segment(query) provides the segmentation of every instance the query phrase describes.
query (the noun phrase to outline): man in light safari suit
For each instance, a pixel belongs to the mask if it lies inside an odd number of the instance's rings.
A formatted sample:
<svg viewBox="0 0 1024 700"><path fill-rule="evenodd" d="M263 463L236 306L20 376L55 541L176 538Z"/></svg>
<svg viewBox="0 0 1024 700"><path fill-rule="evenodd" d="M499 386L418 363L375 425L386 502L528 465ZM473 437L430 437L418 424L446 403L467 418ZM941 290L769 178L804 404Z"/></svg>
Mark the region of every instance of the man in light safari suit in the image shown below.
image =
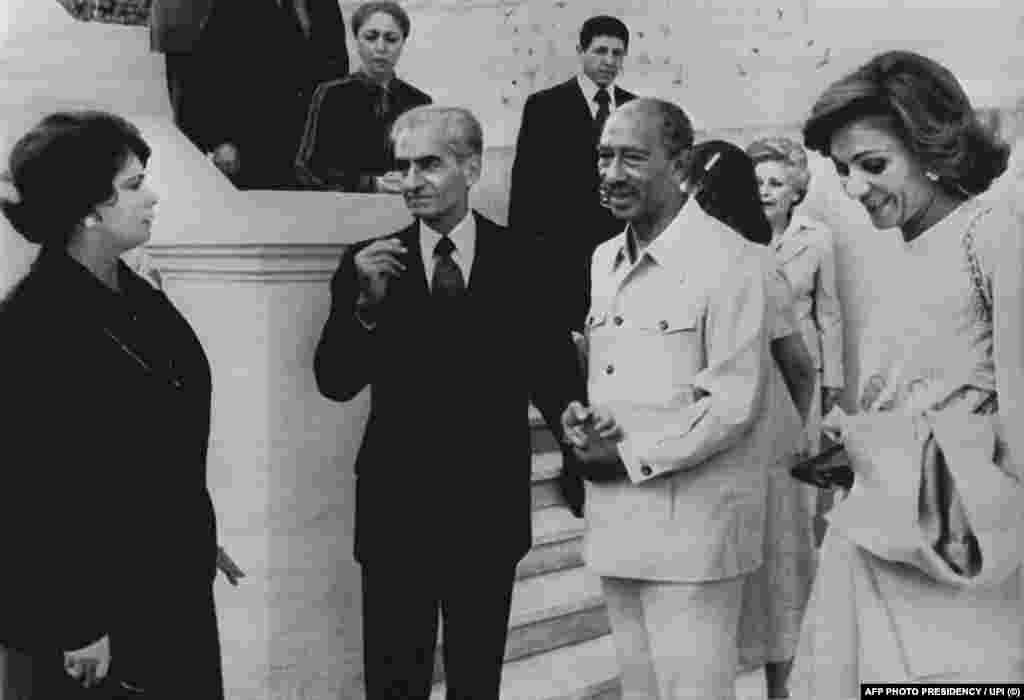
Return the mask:
<svg viewBox="0 0 1024 700"><path fill-rule="evenodd" d="M600 139L599 168L612 211L628 224L623 233L598 247L592 258L592 302L587 324L590 407L572 404L562 416L568 438L577 451L587 483L585 556L588 567L601 578L621 667L623 695L625 700L728 699L735 698L736 640L744 577L762 563L765 464L773 429L760 410L769 368L764 258L750 242L705 213L681 191L685 160L694 138L688 117L676 105L658 100L639 99L612 113Z"/></svg>

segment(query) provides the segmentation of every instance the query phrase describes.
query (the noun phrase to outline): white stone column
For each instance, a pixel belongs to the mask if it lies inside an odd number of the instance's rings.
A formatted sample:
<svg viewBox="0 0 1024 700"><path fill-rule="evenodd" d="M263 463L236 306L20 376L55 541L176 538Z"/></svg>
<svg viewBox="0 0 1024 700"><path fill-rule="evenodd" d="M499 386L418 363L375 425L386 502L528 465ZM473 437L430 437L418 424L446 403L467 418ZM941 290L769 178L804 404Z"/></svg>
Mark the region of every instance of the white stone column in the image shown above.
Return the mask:
<svg viewBox="0 0 1024 700"><path fill-rule="evenodd" d="M231 700L327 700L362 697L359 569L352 557L354 514L354 460L369 407L366 393L344 406L324 399L318 393L312 371L313 354L329 307L329 282L344 244L393 231L410 221L402 201L397 197L293 192L239 192L230 206L198 219L187 235L165 236L148 247L152 262L161 272L166 292L191 322L209 355L214 378L213 421L208 479L218 516L221 542L249 575L234 589L221 578L216 586L227 691ZM177 210L178 191L188 195L187 172L163 171L166 214Z"/></svg>
<svg viewBox="0 0 1024 700"><path fill-rule="evenodd" d="M354 461L368 410L367 392L344 406L324 399L318 393L312 371L313 355L329 306L329 282L344 244L397 229L410 221L401 200L396 197L292 192L240 192L230 214L200 237L157 242L149 247L151 258L161 272L167 293L193 324L210 358L214 379L213 424L208 478L218 516L221 542L249 575L237 589L220 580L216 587L228 697L232 700L325 700L362 697L360 590L359 570L352 557L354 514Z"/></svg>

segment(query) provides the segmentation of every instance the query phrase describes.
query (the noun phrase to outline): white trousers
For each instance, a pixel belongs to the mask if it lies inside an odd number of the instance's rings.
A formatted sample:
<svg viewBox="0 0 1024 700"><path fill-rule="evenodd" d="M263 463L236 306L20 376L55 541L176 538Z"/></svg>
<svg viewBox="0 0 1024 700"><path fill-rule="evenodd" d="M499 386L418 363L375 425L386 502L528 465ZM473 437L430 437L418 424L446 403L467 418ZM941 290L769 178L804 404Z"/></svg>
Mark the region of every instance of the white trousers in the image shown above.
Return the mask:
<svg viewBox="0 0 1024 700"><path fill-rule="evenodd" d="M619 662L623 700L734 700L737 669L737 632L745 575L724 580L694 583L658 582L607 577L601 579Z"/></svg>

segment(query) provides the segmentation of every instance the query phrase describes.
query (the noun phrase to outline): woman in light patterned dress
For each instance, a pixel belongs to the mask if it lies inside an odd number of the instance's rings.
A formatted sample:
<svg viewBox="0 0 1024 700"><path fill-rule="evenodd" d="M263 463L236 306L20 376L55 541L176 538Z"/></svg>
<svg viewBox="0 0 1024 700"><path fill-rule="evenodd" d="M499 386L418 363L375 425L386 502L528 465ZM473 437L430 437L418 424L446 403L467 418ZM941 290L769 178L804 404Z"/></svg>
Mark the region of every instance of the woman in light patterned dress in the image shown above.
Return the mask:
<svg viewBox="0 0 1024 700"><path fill-rule="evenodd" d="M784 137L758 139L747 147L747 153L754 161L762 206L772 228L771 243L794 292L794 312L819 376L819 390L815 392L807 427L809 453L815 454L820 450L821 420L840 399L844 383L843 342L843 325L836 280L833 235L825 224L793 211L806 196L810 180L806 153L800 145Z"/></svg>
<svg viewBox="0 0 1024 700"><path fill-rule="evenodd" d="M811 589L816 563L812 522L814 489L790 477L789 470L806 447L806 438L801 428L808 415L818 386L818 375L793 312L793 294L784 273L770 246L772 229L762 209L752 159L740 148L728 142L715 140L695 145L689 165L690 181L699 206L751 241L764 246L769 294L774 306L771 351L789 392L771 390L762 410L801 416L787 423L795 429L780 431L773 454L765 458L768 464L766 523L762 566L745 580L739 632L739 654L741 668L765 667L766 692L769 699L788 697L787 685L803 614Z"/></svg>
<svg viewBox="0 0 1024 700"><path fill-rule="evenodd" d="M805 144L833 160L846 194L862 203L877 229L898 229L903 246L878 267L882 275L893 275L894 289L878 307L869 344L882 349L865 369L858 414L834 421L857 477L847 497L833 508L801 637L793 683L802 698L859 699L861 682L1007 682L1024 680L1024 602L1020 585L1024 546L1024 431L1024 284L1021 227L1008 206L979 197L1006 168L1008 149L982 127L962 87L948 70L924 56L898 51L881 54L828 88L817 101L804 128Z"/></svg>

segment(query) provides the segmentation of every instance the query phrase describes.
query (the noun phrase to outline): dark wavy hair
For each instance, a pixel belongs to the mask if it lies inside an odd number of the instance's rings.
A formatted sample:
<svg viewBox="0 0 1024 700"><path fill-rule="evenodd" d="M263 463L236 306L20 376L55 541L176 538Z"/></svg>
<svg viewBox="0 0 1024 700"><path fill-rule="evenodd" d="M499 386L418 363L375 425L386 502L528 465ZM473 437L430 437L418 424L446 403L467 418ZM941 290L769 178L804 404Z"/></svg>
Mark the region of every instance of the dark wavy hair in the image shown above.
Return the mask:
<svg viewBox="0 0 1024 700"><path fill-rule="evenodd" d="M4 175L18 193L18 202L3 202L2 209L14 228L30 242L45 246L66 246L84 218L99 205L117 200L113 181L133 154L145 165L152 152L136 127L120 116L100 111L54 112L47 116L16 142L9 157L7 171Z"/></svg>
<svg viewBox="0 0 1024 700"><path fill-rule="evenodd" d="M579 47L585 51L589 48L594 39L601 36L611 37L620 39L628 51L629 33L627 26L618 18L607 15L598 15L588 19L583 23L579 35Z"/></svg>
<svg viewBox="0 0 1024 700"><path fill-rule="evenodd" d="M953 193L975 195L987 190L993 180L1006 170L1010 148L983 126L961 85L949 70L927 57L909 51L890 51L876 56L859 68L831 85L817 100L803 129L805 146L829 157L832 137L838 130L855 121L869 118L896 136L925 170L935 174L943 187Z"/></svg>
<svg viewBox="0 0 1024 700"><path fill-rule="evenodd" d="M686 175L698 203L705 212L721 221L751 242L768 245L772 237L772 228L765 215L761 203L754 162L744 150L729 142L721 140L708 140L694 146L687 163Z"/></svg>

